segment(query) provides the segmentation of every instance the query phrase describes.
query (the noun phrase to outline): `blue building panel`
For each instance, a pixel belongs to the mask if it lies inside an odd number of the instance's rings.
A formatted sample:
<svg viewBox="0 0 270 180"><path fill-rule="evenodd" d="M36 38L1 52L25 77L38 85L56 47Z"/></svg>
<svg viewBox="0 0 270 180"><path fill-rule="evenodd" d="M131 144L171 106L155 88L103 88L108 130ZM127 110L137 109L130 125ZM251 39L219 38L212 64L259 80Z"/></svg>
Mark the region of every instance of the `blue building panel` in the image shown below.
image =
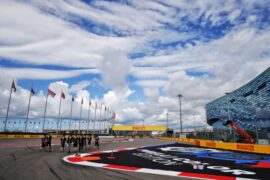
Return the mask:
<svg viewBox="0 0 270 180"><path fill-rule="evenodd" d="M249 82L243 86L211 102L206 105L206 109L207 123L216 127L221 126L223 121L224 122L229 119L237 123L241 128L253 130L255 126L259 128L260 131L267 131L270 126L270 67L265 70L265 71ZM215 119L220 119L221 121L213 123Z"/></svg>

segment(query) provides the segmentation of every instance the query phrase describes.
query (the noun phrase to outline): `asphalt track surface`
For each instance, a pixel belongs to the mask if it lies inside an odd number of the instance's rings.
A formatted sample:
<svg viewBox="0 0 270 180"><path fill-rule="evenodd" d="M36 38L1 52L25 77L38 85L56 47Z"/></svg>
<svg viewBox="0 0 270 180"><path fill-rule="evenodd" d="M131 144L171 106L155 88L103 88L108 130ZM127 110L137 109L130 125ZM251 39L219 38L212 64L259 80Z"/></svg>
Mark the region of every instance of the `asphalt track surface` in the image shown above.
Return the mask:
<svg viewBox="0 0 270 180"><path fill-rule="evenodd" d="M124 167L136 167L154 169L161 169L165 172L185 172L185 175L204 174L216 175L220 179L232 179L236 177L258 179L270 179L269 165L270 161L270 155L242 153L230 151L222 151L210 150L185 144L172 144L171 142L154 139L148 139L136 139L132 142L122 139L105 139L101 140L101 144L100 151L105 151L109 152L113 149L121 149L121 151L113 153L114 159L108 159L111 153L98 154L101 159L89 162L112 164ZM162 175L156 175L145 173L98 168L99 167L83 166L78 164L64 162L62 159L68 156L72 157L74 153L59 153L59 140L54 138L52 152L43 152L39 150L40 139L0 139L0 179L14 179L18 180L23 179L55 179L59 180L70 179L89 179L112 180L120 179L127 180L163 180L190 179L192 178L177 177ZM92 156L91 153L98 151L92 147L81 156ZM136 149L128 150L122 150L131 147L137 147ZM181 158L177 160L173 160L174 155ZM251 172L254 174L246 174L246 172ZM149 147L139 148L142 146L147 146Z"/></svg>
<svg viewBox="0 0 270 180"><path fill-rule="evenodd" d="M39 150L40 143L40 139L0 139L0 180L49 180L71 180L75 179L82 180L150 180L171 180L188 179L186 178L180 178L161 175L153 175L151 174L112 170L93 167L80 167L67 164L63 162L62 158L70 154L67 153L59 153L59 139L53 139L52 144L52 152L44 152ZM136 139L132 142L129 142L123 139L101 139L100 144L100 151L123 148L144 146L162 144L169 143L165 141L153 139ZM96 151L93 146L86 152Z"/></svg>

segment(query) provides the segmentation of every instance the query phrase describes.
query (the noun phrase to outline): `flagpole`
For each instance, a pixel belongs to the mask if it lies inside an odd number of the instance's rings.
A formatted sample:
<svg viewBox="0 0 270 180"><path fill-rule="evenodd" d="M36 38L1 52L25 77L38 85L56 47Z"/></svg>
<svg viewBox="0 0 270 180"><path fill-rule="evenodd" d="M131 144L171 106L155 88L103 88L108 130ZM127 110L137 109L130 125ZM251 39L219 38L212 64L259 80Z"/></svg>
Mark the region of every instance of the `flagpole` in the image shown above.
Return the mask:
<svg viewBox="0 0 270 180"><path fill-rule="evenodd" d="M108 107L106 114L106 130L109 135L109 131L108 124L109 126L108 120L109 122L109 116L107 115L109 115L108 111L109 113L109 109Z"/></svg>
<svg viewBox="0 0 270 180"><path fill-rule="evenodd" d="M33 84L30 91L29 101L28 106L26 119L25 126L25 133L27 131L28 119L30 107L30 105L32 94L32 92Z"/></svg>
<svg viewBox="0 0 270 180"><path fill-rule="evenodd" d="M45 121L47 108L48 95L49 95L47 91L47 94L45 106L44 117L42 129L42 132L44 132Z"/></svg>
<svg viewBox="0 0 270 180"><path fill-rule="evenodd" d="M57 128L57 132L59 132L60 128L59 121L60 123L60 117L61 105L62 95L61 93L60 98L59 110L58 117Z"/></svg>
<svg viewBox="0 0 270 180"><path fill-rule="evenodd" d="M91 105L89 100L89 104L88 115L88 121L87 130L87 134L89 132L90 118L90 112L91 114L90 107Z"/></svg>
<svg viewBox="0 0 270 180"><path fill-rule="evenodd" d="M99 130L99 134L101 134L101 128L100 130L101 126L101 121L102 107L102 103L101 103L100 116L99 120L99 124L98 128Z"/></svg>
<svg viewBox="0 0 270 180"><path fill-rule="evenodd" d="M106 131L106 114L107 108L105 106L104 113L104 118L103 122L104 134Z"/></svg>
<svg viewBox="0 0 270 180"><path fill-rule="evenodd" d="M11 98L12 90L12 86L11 86L9 99L8 104L6 116L4 128L4 131L6 131L6 127L8 119L9 110Z"/></svg>
<svg viewBox="0 0 270 180"><path fill-rule="evenodd" d="M73 109L73 99L72 99L72 102L71 101L70 122L69 122L69 133L71 128L72 110ZM73 98L73 97L72 97Z"/></svg>
<svg viewBox="0 0 270 180"><path fill-rule="evenodd" d="M80 132L81 121L82 113L82 104L84 103L81 103L80 113L79 126L79 134Z"/></svg>
<svg viewBox="0 0 270 180"><path fill-rule="evenodd" d="M94 130L94 135L96 130L95 128L97 127L95 127L96 121L96 111L97 107L97 103L96 101L95 107L95 111L94 124L93 128Z"/></svg>
<svg viewBox="0 0 270 180"><path fill-rule="evenodd" d="M109 114L110 120L110 124L109 122L111 128L112 126L112 112L110 110Z"/></svg>

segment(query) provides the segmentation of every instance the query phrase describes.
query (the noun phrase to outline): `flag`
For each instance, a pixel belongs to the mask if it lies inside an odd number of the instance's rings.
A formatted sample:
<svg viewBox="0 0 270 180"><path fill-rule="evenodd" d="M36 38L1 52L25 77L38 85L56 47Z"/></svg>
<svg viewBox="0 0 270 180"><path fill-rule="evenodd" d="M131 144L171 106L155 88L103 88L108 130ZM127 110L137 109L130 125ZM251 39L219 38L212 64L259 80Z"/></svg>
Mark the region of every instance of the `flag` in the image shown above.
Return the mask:
<svg viewBox="0 0 270 180"><path fill-rule="evenodd" d="M89 106L91 106L91 100L89 100Z"/></svg>
<svg viewBox="0 0 270 180"><path fill-rule="evenodd" d="M82 97L81 104L83 104L83 99Z"/></svg>
<svg viewBox="0 0 270 180"><path fill-rule="evenodd" d="M62 91L61 94L61 98L65 99L65 95Z"/></svg>
<svg viewBox="0 0 270 180"><path fill-rule="evenodd" d="M15 91L13 92L16 92L16 87L13 79L12 86L11 88Z"/></svg>
<svg viewBox="0 0 270 180"><path fill-rule="evenodd" d="M105 112L107 110L106 106L105 108Z"/></svg>
<svg viewBox="0 0 270 180"><path fill-rule="evenodd" d="M53 97L57 94L49 89L48 90L48 94L52 96Z"/></svg>
<svg viewBox="0 0 270 180"><path fill-rule="evenodd" d="M96 100L95 107L96 109L97 107L97 102Z"/></svg>
<svg viewBox="0 0 270 180"><path fill-rule="evenodd" d="M72 102L74 102L74 97L72 95Z"/></svg>
<svg viewBox="0 0 270 180"><path fill-rule="evenodd" d="M36 94L35 93L34 89L32 88L34 87L31 87L31 91L30 89L32 95Z"/></svg>

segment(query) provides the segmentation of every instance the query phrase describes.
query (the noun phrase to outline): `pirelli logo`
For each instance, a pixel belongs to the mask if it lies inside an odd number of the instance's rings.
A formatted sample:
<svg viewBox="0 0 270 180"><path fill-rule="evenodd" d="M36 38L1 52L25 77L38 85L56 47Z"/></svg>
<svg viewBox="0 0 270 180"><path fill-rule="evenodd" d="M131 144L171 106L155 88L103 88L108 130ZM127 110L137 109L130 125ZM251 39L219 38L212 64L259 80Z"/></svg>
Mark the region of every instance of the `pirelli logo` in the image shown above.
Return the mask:
<svg viewBox="0 0 270 180"><path fill-rule="evenodd" d="M136 130L134 131L139 130L137 131L145 130L145 127L143 126L134 126L133 125L132 130Z"/></svg>
<svg viewBox="0 0 270 180"><path fill-rule="evenodd" d="M128 126L130 125L124 126L118 125L114 125L112 129L115 131L165 131L166 129L166 127L164 126Z"/></svg>
<svg viewBox="0 0 270 180"><path fill-rule="evenodd" d="M237 144L237 148L238 150L242 150L252 152L254 152L254 146L252 145L245 145Z"/></svg>
<svg viewBox="0 0 270 180"><path fill-rule="evenodd" d="M206 146L211 147L216 147L216 143L214 142L206 142Z"/></svg>

